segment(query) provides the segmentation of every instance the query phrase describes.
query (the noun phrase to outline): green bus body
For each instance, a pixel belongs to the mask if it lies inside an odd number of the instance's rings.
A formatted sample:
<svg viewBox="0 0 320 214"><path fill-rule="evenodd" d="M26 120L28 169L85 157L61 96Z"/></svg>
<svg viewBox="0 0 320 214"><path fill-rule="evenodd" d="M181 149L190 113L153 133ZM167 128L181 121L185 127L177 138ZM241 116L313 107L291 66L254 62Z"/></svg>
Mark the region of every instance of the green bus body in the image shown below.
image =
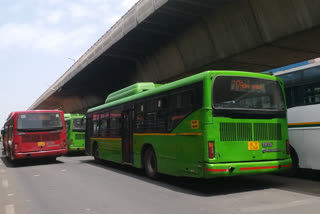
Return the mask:
<svg viewBox="0 0 320 214"><path fill-rule="evenodd" d="M66 127L67 140L67 144L68 152L84 152L85 149L85 115L81 114L64 114L65 121ZM77 123L84 123L83 125L83 129L77 129L76 127Z"/></svg>
<svg viewBox="0 0 320 214"><path fill-rule="evenodd" d="M215 79L227 79L231 77L248 78L275 82L279 86L282 99L284 91L281 80L273 76L255 73L234 71L207 71L170 83L162 85L156 85L145 91L131 94L127 97L120 95L129 93L124 89L111 94L110 102L94 108L88 110L87 116L86 151L88 155L98 155L99 159L107 160L123 164L129 164L138 168L144 168L147 148L152 148L156 157L156 168L157 172L170 175L203 178L207 179L224 176L279 172L288 170L291 166L291 160L287 150L288 131L287 124L285 102L283 112L279 114L262 114L254 116L243 111L236 113L213 107L213 88ZM257 84L251 86L260 90L261 86ZM230 89L232 94L237 92ZM120 99L112 99L116 96ZM226 101L224 105L230 105Z"/></svg>

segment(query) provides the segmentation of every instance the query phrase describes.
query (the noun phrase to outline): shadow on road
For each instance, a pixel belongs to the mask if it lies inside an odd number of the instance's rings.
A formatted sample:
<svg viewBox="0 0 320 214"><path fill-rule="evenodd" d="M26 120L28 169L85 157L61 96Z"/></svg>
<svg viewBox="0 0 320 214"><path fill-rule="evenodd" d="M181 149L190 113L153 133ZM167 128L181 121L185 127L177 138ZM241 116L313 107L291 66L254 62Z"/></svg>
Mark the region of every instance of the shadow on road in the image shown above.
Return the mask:
<svg viewBox="0 0 320 214"><path fill-rule="evenodd" d="M46 165L59 164L64 163L58 160L42 159L31 159L15 160L15 162L14 163L10 162L7 158L2 156L1 159L7 168L11 168L26 167L41 165Z"/></svg>
<svg viewBox="0 0 320 214"><path fill-rule="evenodd" d="M179 177L169 176L165 175L161 175L159 179L155 180L150 179L145 176L143 170L106 161L97 162L93 160L82 160L81 162L112 171L116 173L137 179L175 191L193 195L205 197L209 197L219 195L224 195L243 192L254 191L266 189L271 188L279 188L282 184L278 182L273 180L269 181L259 179L260 176L254 176L232 177L220 178L209 180Z"/></svg>
<svg viewBox="0 0 320 214"><path fill-rule="evenodd" d="M82 156L86 156L85 152L83 151L84 152L80 151L82 152L69 152L65 155L63 156L68 157L79 157L77 156L81 157Z"/></svg>
<svg viewBox="0 0 320 214"><path fill-rule="evenodd" d="M320 170L302 170L302 172L297 175L297 179L298 178L306 180L320 181Z"/></svg>

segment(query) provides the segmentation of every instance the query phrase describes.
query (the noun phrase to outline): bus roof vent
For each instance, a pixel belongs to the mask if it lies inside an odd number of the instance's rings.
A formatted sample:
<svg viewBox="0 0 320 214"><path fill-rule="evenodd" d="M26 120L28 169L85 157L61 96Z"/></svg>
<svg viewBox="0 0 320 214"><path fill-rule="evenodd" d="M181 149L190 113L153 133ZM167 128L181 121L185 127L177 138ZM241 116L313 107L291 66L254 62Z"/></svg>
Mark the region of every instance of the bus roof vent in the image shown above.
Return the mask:
<svg viewBox="0 0 320 214"><path fill-rule="evenodd" d="M114 101L117 100L134 95L141 93L148 90L153 89L157 87L161 86L161 84L157 84L150 82L146 82L144 83L137 83L122 89L114 92L109 95L106 100L105 103L109 103Z"/></svg>
<svg viewBox="0 0 320 214"><path fill-rule="evenodd" d="M71 114L69 113L65 113L64 116L64 118L70 118L71 116Z"/></svg>

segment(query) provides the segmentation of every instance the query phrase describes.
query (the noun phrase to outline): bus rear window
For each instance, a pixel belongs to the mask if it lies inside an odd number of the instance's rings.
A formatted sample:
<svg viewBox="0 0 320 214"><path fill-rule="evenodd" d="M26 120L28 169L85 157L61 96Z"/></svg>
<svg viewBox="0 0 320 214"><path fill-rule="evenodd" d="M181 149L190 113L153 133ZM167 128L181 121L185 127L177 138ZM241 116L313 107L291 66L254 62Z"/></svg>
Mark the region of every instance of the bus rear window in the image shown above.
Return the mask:
<svg viewBox="0 0 320 214"><path fill-rule="evenodd" d="M63 125L61 115L58 113L24 113L26 114L21 114L18 116L17 127L18 131L45 131L58 130L63 128Z"/></svg>
<svg viewBox="0 0 320 214"><path fill-rule="evenodd" d="M213 102L212 105L214 109L245 110L272 111L285 111L285 105L282 90L278 82L273 80L262 79L256 78L247 77L227 76L217 76L213 84L212 97Z"/></svg>
<svg viewBox="0 0 320 214"><path fill-rule="evenodd" d="M73 120L73 124L72 131L79 132L84 132L86 127L86 122L85 118L81 119L83 118L78 118Z"/></svg>

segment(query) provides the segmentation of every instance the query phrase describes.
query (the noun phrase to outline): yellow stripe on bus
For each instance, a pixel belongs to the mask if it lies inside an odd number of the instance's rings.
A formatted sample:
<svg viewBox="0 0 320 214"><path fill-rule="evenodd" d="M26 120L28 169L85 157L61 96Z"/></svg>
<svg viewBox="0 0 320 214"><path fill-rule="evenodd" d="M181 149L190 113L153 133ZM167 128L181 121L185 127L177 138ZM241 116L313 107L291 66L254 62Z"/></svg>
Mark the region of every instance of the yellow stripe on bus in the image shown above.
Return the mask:
<svg viewBox="0 0 320 214"><path fill-rule="evenodd" d="M203 134L201 133L178 133L178 135L185 136L200 136Z"/></svg>
<svg viewBox="0 0 320 214"><path fill-rule="evenodd" d="M307 122L305 123L290 123L287 125L291 126L304 125L320 125L320 122Z"/></svg>
<svg viewBox="0 0 320 214"><path fill-rule="evenodd" d="M135 136L153 136L157 135L164 136L176 136L176 133L134 133Z"/></svg>
<svg viewBox="0 0 320 214"><path fill-rule="evenodd" d="M136 133L133 135L138 136L178 136L176 135L185 136L200 136L203 134L201 133Z"/></svg>
<svg viewBox="0 0 320 214"><path fill-rule="evenodd" d="M93 140L107 140L116 141L120 141L123 139L121 138L90 138Z"/></svg>

